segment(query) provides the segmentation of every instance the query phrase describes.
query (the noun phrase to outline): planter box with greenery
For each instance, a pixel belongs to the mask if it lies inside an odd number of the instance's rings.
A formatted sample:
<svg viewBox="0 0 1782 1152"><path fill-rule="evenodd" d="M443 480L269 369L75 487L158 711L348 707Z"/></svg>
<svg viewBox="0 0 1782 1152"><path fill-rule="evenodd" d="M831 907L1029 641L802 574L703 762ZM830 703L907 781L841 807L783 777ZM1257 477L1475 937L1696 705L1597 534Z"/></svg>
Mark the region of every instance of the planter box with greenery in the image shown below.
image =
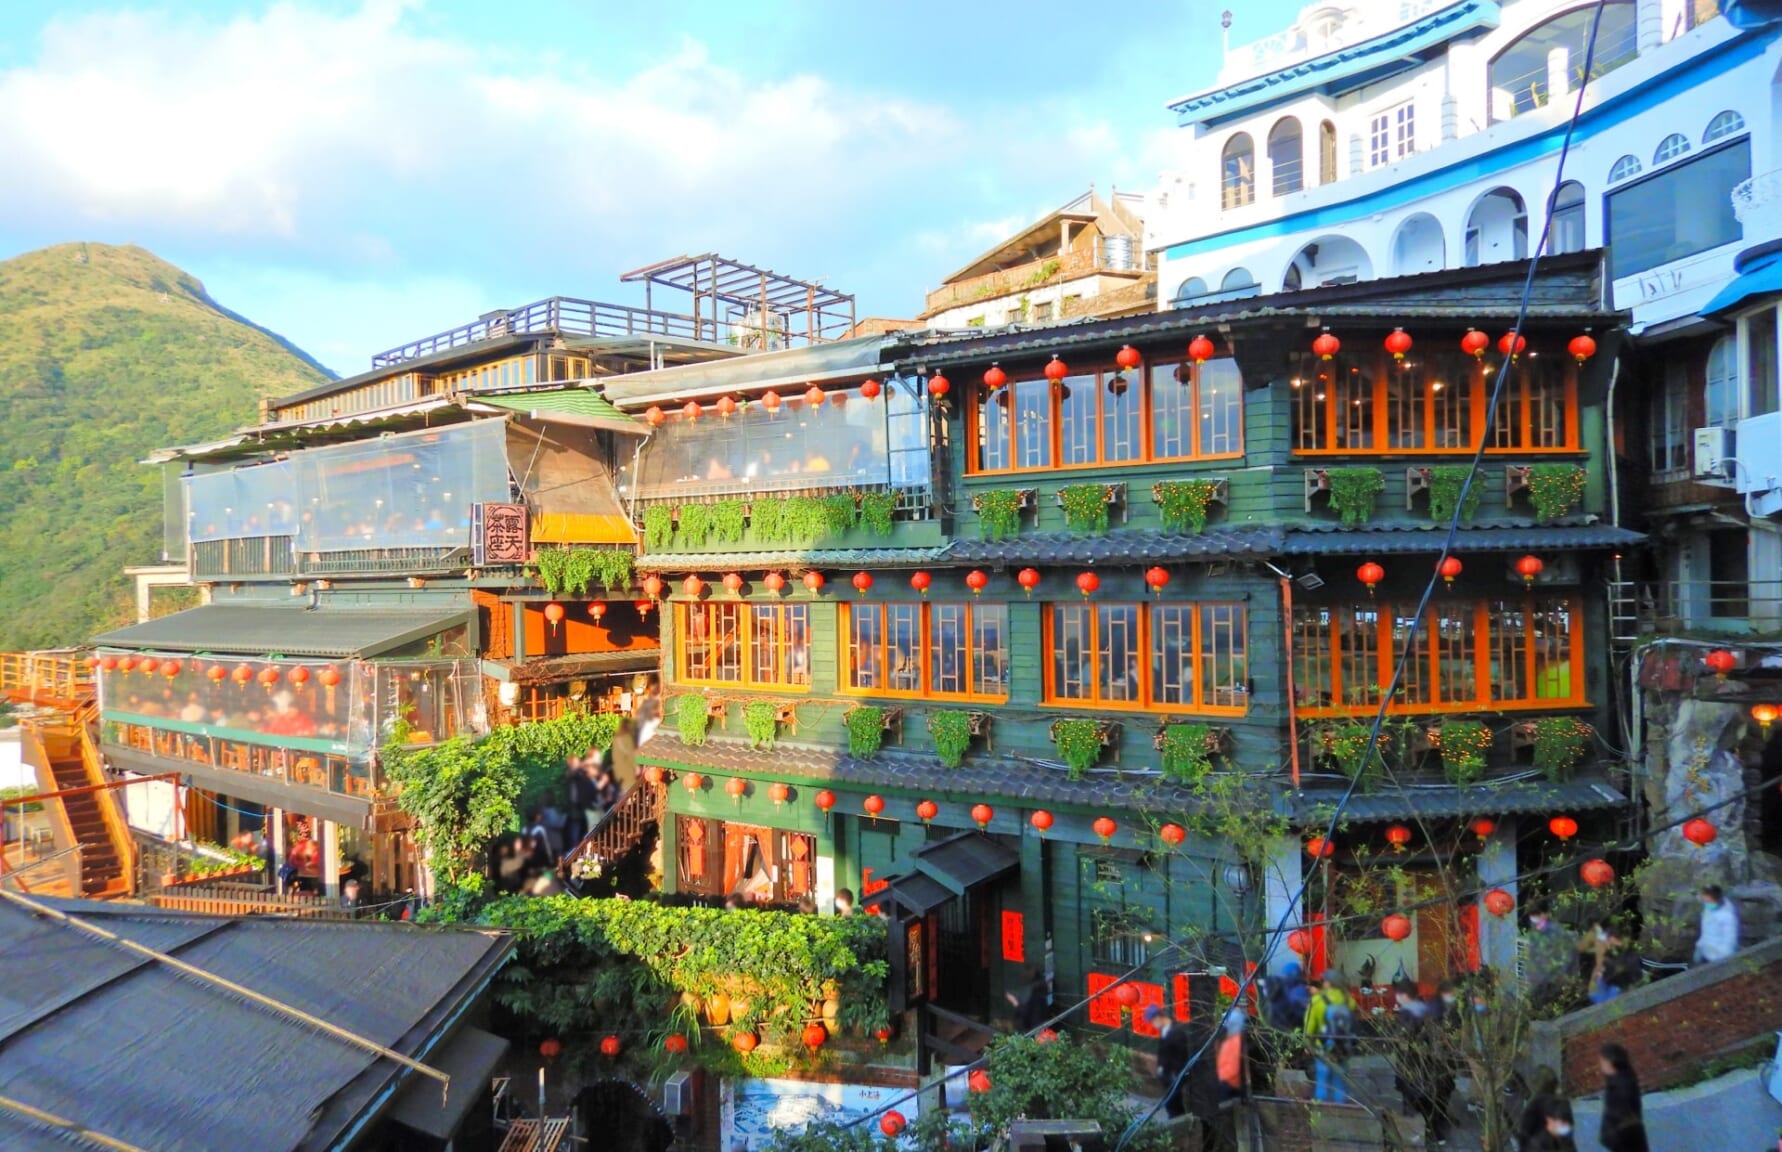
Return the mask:
<svg viewBox="0 0 1782 1152"><path fill-rule="evenodd" d="M1564 517L1581 504L1587 481L1587 473L1583 467L1569 464L1547 463L1531 465L1528 470L1527 495L1539 521L1551 521Z"/></svg>
<svg viewBox="0 0 1782 1152"><path fill-rule="evenodd" d="M1157 482L1152 489L1152 497L1158 508L1163 527L1166 532L1197 535L1205 530L1211 503L1226 503L1229 499L1229 481L1223 478Z"/></svg>
<svg viewBox="0 0 1782 1152"><path fill-rule="evenodd" d="M1512 749L1533 748L1533 766L1550 780L1557 782L1569 779L1573 771L1587 757L1595 730L1587 723L1571 716L1548 716L1517 724L1512 730Z"/></svg>
<svg viewBox="0 0 1782 1152"><path fill-rule="evenodd" d="M1029 489L993 489L977 493L972 498L972 504L979 517L979 529L982 539L994 541L1013 538L1020 533L1022 513L1035 507L1036 490Z"/></svg>
<svg viewBox="0 0 1782 1152"><path fill-rule="evenodd" d="M1469 720L1446 720L1436 730L1436 744L1440 753L1446 779L1451 783L1461 785L1474 783L1483 777L1493 741L1492 731L1485 722Z"/></svg>
<svg viewBox="0 0 1782 1152"><path fill-rule="evenodd" d="M1437 465L1426 467L1413 466L1407 470L1407 490L1406 507L1410 510L1412 498L1417 491L1427 491L1429 511L1433 522L1448 524L1460 502L1460 492L1471 470L1468 465ZM1473 481L1461 510L1461 521L1472 522L1484 494L1485 476L1482 471Z"/></svg>
<svg viewBox="0 0 1782 1152"><path fill-rule="evenodd" d="M1154 746L1160 753L1160 770L1165 779L1181 783L1198 784L1212 769L1214 756L1229 753L1230 729L1201 723L1165 722L1154 735Z"/></svg>
<svg viewBox="0 0 1782 1152"><path fill-rule="evenodd" d="M1363 466L1334 468L1309 468L1305 474L1305 511L1313 511L1313 497L1320 492L1327 494L1329 509L1337 514L1344 525L1354 527L1367 523L1373 518L1378 496L1385 488L1384 477L1379 468Z"/></svg>
<svg viewBox="0 0 1782 1152"><path fill-rule="evenodd" d="M982 736L988 749L992 717L988 712L949 710L942 710L931 713L928 720L928 729L934 741L937 757L944 766L950 768L958 767L962 763L974 737Z"/></svg>
<svg viewBox="0 0 1782 1152"><path fill-rule="evenodd" d="M550 548L537 551L533 560L541 585L553 595L583 596L593 592L597 584L609 594L619 594L631 588L633 579L634 557L632 551L606 548Z"/></svg>
<svg viewBox="0 0 1782 1152"><path fill-rule="evenodd" d="M857 759L867 759L876 754L882 746L885 732L901 725L902 708L861 705L843 714L843 721L848 733L850 755Z"/></svg>
<svg viewBox="0 0 1782 1152"><path fill-rule="evenodd" d="M1101 760L1104 750L1117 743L1121 724L1110 720L1069 718L1053 721L1049 733L1060 758L1066 765L1072 779L1080 779Z"/></svg>
<svg viewBox="0 0 1782 1152"><path fill-rule="evenodd" d="M1385 765L1379 742L1375 744L1371 755L1366 754L1372 725L1352 722L1337 722L1324 727L1315 733L1315 745L1321 757L1352 780L1360 780L1360 790L1367 793L1384 781Z"/></svg>
<svg viewBox="0 0 1782 1152"><path fill-rule="evenodd" d="M1104 534L1109 526L1109 508L1115 505L1125 508L1125 483L1086 483L1064 486L1057 491L1056 498L1064 514L1067 528L1075 532L1090 534Z"/></svg>

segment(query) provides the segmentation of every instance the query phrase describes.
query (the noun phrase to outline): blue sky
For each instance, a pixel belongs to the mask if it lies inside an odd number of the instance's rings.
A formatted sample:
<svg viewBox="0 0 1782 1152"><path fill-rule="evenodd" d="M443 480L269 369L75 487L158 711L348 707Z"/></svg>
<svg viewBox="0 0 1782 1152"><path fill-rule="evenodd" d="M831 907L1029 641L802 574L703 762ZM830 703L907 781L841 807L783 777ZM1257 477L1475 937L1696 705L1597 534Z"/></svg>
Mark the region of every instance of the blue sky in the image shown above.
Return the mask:
<svg viewBox="0 0 1782 1152"><path fill-rule="evenodd" d="M1145 191L1168 162L1176 134L1163 102L1210 83L1220 60L1217 0L1136 0L1103 8L1063 3L911 2L869 7L795 0L762 4L345 0L257 3L187 0L159 5L6 0L0 21L0 257L71 239L144 245L198 276L222 303L286 335L343 375L362 370L373 351L552 293L633 303L619 273L672 255L713 251L858 295L861 315L913 316L925 290L1008 230L1095 186ZM1278 0L1242 4L1231 38L1244 43L1285 28L1299 6Z"/></svg>

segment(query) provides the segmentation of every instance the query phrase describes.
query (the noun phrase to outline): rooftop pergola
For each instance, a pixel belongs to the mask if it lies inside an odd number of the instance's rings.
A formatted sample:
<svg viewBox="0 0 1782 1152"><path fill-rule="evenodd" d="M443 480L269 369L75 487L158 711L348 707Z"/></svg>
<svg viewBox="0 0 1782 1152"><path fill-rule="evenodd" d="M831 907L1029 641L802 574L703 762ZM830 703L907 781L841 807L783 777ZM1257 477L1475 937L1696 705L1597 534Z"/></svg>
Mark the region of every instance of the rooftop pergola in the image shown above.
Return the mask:
<svg viewBox="0 0 1782 1152"><path fill-rule="evenodd" d="M641 282L645 284L646 310L653 310L652 289L657 285L685 291L693 297L692 314L696 322L702 319L719 320L720 304L726 309L722 319L736 329L736 339L745 348L768 349L801 340L811 345L844 338L855 324L855 297L833 291L816 282L799 280L711 253L694 256L679 256L629 272L620 277L623 282Z"/></svg>

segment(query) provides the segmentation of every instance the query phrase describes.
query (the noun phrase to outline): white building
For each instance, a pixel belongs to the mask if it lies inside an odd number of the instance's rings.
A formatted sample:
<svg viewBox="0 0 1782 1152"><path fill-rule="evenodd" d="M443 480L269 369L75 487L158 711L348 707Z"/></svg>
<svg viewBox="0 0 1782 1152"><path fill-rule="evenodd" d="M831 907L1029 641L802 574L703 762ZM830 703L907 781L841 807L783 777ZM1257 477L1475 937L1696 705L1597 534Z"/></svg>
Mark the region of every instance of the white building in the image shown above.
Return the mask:
<svg viewBox="0 0 1782 1152"><path fill-rule="evenodd" d="M1587 51L1599 5L1588 0L1378 0L1309 6L1286 32L1229 49L1215 86L1171 103L1184 129L1175 170L1165 174L1146 214L1146 245L1159 256L1159 298L1165 308L1202 305L1353 280L1417 274L1525 258L1550 224L1549 253L1605 248L1610 303L1632 316L1621 356L1624 422L1610 429L1629 494L1651 480L1648 523L1661 561L1651 593L1659 612L1690 624L1776 614L1782 601L1782 543L1774 517L1782 511L1782 332L1775 315L1782 269L1765 263L1782 234L1782 159L1778 155L1782 6L1774 0L1606 0L1591 53ZM1587 73L1589 77L1568 149L1566 132Z"/></svg>

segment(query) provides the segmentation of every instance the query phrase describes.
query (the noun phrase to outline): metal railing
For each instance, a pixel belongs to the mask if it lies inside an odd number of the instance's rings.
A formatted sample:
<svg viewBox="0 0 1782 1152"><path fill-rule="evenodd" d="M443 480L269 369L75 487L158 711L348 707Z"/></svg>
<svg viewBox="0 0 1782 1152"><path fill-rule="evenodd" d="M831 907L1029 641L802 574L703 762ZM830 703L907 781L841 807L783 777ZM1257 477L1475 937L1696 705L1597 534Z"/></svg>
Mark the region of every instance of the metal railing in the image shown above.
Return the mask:
<svg viewBox="0 0 1782 1152"><path fill-rule="evenodd" d="M190 548L189 569L192 580L229 579L245 576L288 576L297 572L292 536L263 536L193 542Z"/></svg>
<svg viewBox="0 0 1782 1152"><path fill-rule="evenodd" d="M513 309L491 313L477 320L374 355L373 369L390 367L453 348L508 336L557 333L602 338L657 335L715 342L719 339L719 322L715 319L565 297L552 297Z"/></svg>
<svg viewBox="0 0 1782 1152"><path fill-rule="evenodd" d="M158 757L270 779L282 783L305 786L369 801L378 792L378 772L374 761L259 744L211 735L199 735L113 720L109 737L116 745Z"/></svg>
<svg viewBox="0 0 1782 1152"><path fill-rule="evenodd" d="M296 564L299 575L334 575L372 573L383 574L408 574L450 572L469 567L470 549L463 547L439 548L417 547L392 547L297 554Z"/></svg>
<svg viewBox="0 0 1782 1152"><path fill-rule="evenodd" d="M647 833L652 824L660 827L665 807L666 791L664 786L651 784L640 780L608 811L583 840L566 854L564 861L569 878L575 878L575 866L578 861L592 858L607 868L633 849Z"/></svg>
<svg viewBox="0 0 1782 1152"><path fill-rule="evenodd" d="M1128 248L1121 244L1109 245L1104 237L1098 237L1090 247L1066 252L943 286L927 293L924 311L929 312L1003 297L1051 283L1065 281L1101 272L1136 273L1150 271L1155 265L1136 240Z"/></svg>
<svg viewBox="0 0 1782 1152"><path fill-rule="evenodd" d="M1640 597L1643 633L1658 634L1690 629L1723 634L1782 634L1782 579L1758 580L1709 580L1674 580L1647 586Z"/></svg>
<svg viewBox="0 0 1782 1152"><path fill-rule="evenodd" d="M89 697L93 692L92 677L83 655L72 649L0 653L0 692L22 698L71 701Z"/></svg>

